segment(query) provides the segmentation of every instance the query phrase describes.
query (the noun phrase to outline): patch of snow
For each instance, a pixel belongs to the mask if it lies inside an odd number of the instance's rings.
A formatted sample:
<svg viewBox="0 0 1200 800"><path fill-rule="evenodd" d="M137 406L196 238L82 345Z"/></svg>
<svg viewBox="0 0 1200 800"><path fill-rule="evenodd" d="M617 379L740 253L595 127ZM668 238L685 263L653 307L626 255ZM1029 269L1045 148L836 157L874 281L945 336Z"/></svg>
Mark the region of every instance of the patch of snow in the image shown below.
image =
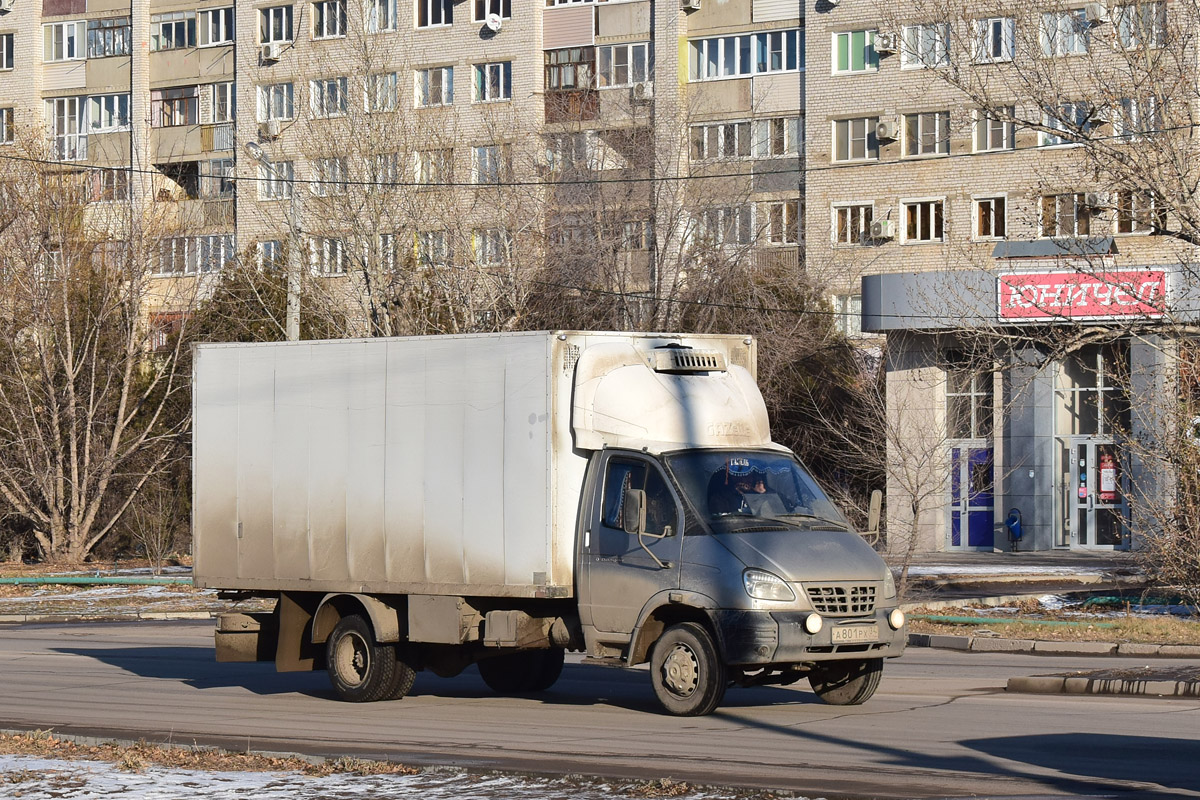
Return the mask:
<svg viewBox="0 0 1200 800"><path fill-rule="evenodd" d="M926 565L910 567L909 574L919 576L976 575L1011 575L1015 574L1069 576L1097 575L1101 573L1095 569L1052 566L1028 566L1017 564L1010 565L989 565L985 566L965 565Z"/></svg>

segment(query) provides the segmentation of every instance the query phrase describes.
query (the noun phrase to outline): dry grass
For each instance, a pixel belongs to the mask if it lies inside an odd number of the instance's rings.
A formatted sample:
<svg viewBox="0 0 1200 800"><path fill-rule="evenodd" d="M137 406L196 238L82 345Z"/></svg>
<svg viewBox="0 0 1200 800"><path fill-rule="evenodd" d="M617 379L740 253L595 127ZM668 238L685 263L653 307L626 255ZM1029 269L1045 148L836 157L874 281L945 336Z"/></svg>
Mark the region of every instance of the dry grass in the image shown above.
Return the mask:
<svg viewBox="0 0 1200 800"><path fill-rule="evenodd" d="M1068 611L1048 611L1031 601L1017 605L1015 612L999 611L984 616L980 607L917 609L910 613L909 628L912 633L963 635L995 635L1007 638L1052 641L1089 641L1163 644L1200 645L1200 620L1171 617L1150 617L1120 616L1083 618ZM979 619L968 623L953 623L914 619L914 615L922 614L937 616L965 616ZM1074 623L1070 625L1039 625L1038 620Z"/></svg>

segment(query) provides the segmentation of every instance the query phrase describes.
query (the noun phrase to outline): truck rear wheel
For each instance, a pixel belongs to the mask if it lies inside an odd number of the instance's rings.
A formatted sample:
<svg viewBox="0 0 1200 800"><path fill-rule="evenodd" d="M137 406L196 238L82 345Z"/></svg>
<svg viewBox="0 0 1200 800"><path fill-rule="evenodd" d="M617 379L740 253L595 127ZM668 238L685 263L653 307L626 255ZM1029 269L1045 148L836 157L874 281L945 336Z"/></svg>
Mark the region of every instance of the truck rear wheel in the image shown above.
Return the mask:
<svg viewBox="0 0 1200 800"><path fill-rule="evenodd" d="M724 696L727 687L726 668L708 631L701 625L690 621L669 627L655 643L651 652L650 667L652 684L657 698L668 713L677 716L699 716L708 714L717 708Z"/></svg>
<svg viewBox="0 0 1200 800"><path fill-rule="evenodd" d="M396 646L377 643L369 623L360 615L349 615L341 619L334 628L326 643L326 663L331 682L340 699L351 702L368 702L401 698L409 692L415 679L415 672L411 666L399 657Z"/></svg>
<svg viewBox="0 0 1200 800"><path fill-rule="evenodd" d="M564 663L565 652L561 647L541 650L527 650L483 659L478 664L480 675L489 688L501 695L530 693L548 690L560 677Z"/></svg>
<svg viewBox="0 0 1200 800"><path fill-rule="evenodd" d="M883 664L883 658L828 662L817 666L809 673L809 681L814 691L825 703L835 705L855 705L863 703L874 694L881 680Z"/></svg>

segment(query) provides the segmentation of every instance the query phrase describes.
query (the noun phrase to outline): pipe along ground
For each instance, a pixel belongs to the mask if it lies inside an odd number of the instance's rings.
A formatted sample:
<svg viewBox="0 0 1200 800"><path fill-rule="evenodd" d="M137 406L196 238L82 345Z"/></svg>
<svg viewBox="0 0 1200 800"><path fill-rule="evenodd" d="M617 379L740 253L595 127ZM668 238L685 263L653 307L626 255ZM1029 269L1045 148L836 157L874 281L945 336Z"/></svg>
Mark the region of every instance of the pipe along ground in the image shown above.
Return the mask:
<svg viewBox="0 0 1200 800"><path fill-rule="evenodd" d="M1075 621L1040 620L992 617L977 617L930 615L908 614L908 618L948 624L1015 623L1024 623L1036 625L1071 627L1084 627L1109 628L1116 627L1115 623L1101 622Z"/></svg>
<svg viewBox="0 0 1200 800"><path fill-rule="evenodd" d="M168 585L192 585L193 581L192 577L164 577L152 578L130 577L72 576L52 576L50 577L0 577L0 585L86 585L145 586Z"/></svg>

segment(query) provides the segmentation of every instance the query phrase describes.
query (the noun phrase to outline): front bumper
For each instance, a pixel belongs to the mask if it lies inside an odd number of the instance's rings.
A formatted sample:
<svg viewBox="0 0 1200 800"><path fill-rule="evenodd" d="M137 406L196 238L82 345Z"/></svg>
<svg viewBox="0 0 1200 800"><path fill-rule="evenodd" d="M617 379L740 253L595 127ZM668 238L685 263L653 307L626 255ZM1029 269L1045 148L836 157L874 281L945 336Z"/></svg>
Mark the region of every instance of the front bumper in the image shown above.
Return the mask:
<svg viewBox="0 0 1200 800"><path fill-rule="evenodd" d="M725 662L729 665L752 666L782 665L852 658L887 658L900 656L906 644L907 625L893 631L888 622L888 616L894 605L877 609L873 615L854 617L824 617L824 627L814 635L804 629L804 620L813 612L777 612L761 610L716 609L709 612L718 636ZM832 630L846 626L867 626L875 624L878 635L871 641L836 644L832 641Z"/></svg>

